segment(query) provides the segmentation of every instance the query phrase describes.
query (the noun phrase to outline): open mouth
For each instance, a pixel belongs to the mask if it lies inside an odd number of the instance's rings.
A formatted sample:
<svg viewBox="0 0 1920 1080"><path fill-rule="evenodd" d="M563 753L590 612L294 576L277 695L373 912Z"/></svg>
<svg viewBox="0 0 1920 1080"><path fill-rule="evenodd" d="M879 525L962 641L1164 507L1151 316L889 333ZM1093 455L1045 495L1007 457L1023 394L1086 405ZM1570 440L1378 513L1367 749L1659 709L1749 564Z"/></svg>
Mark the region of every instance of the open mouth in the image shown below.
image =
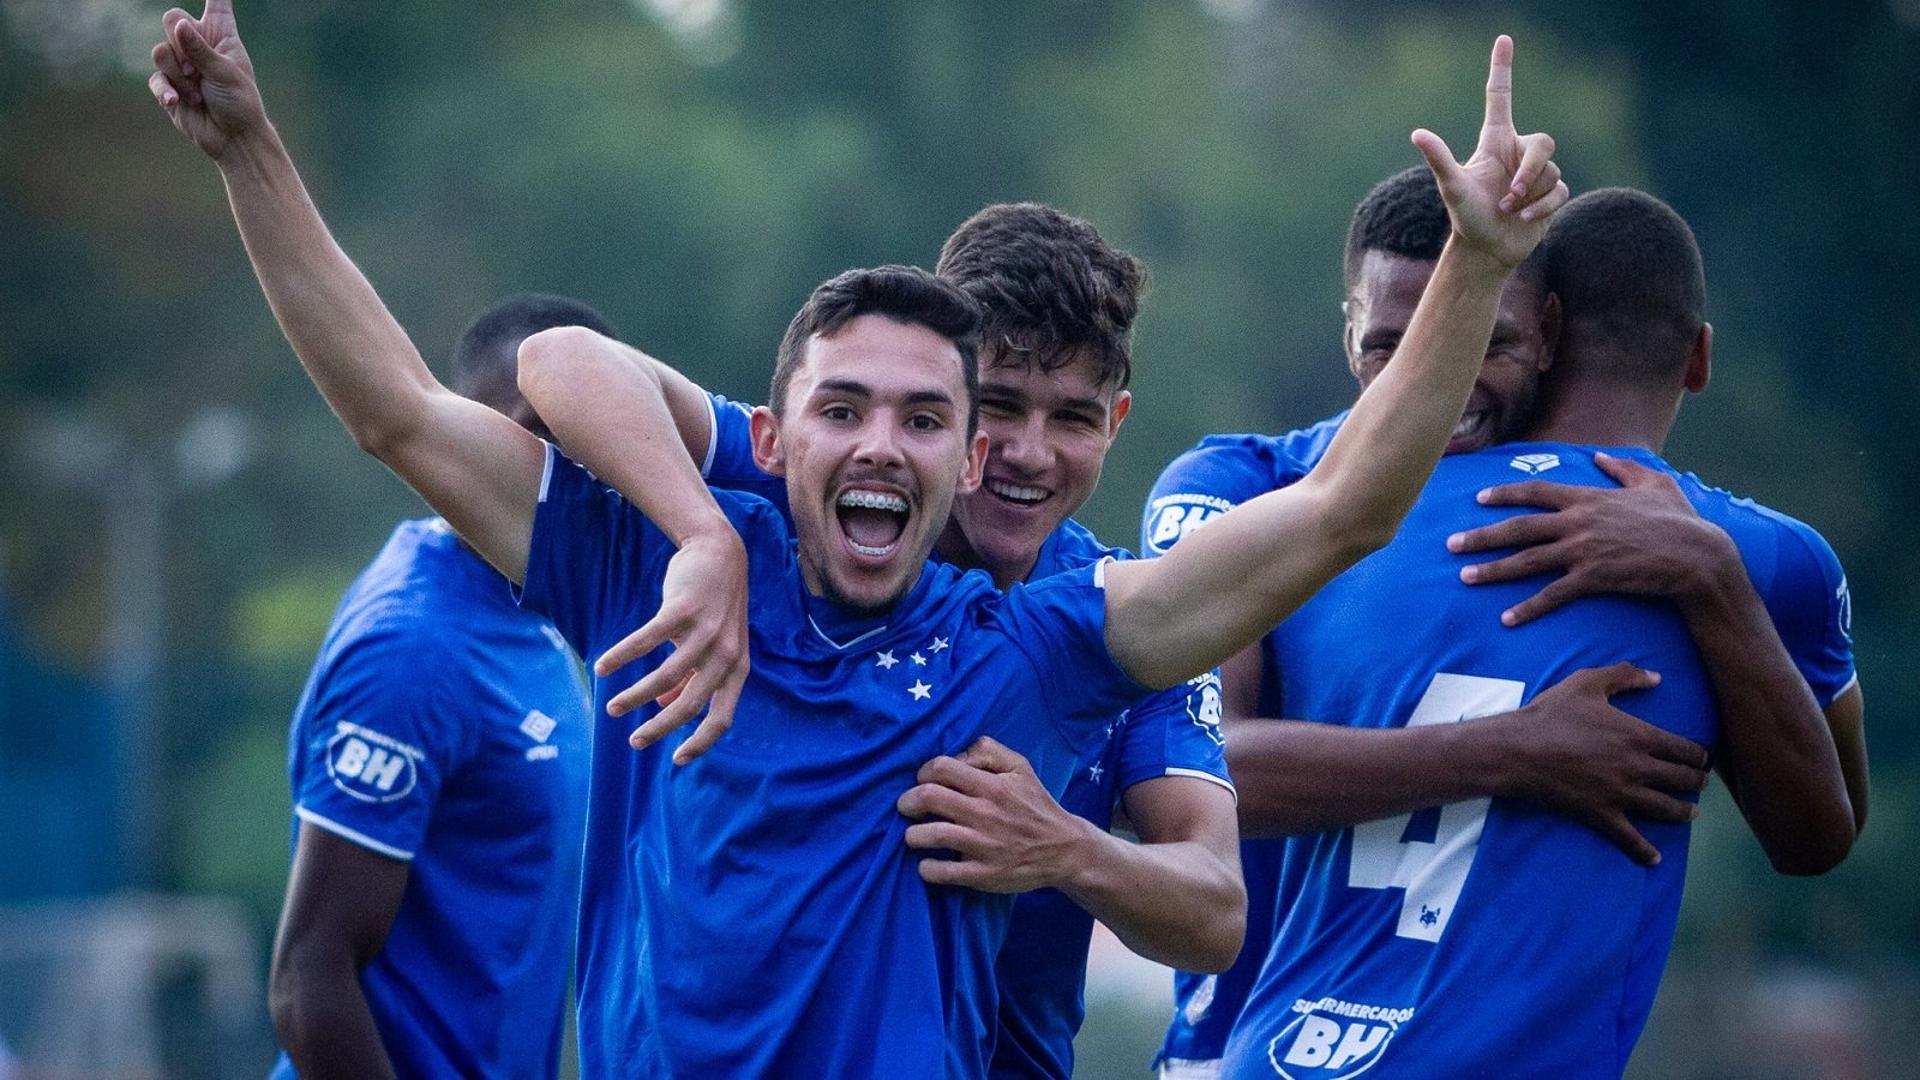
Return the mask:
<svg viewBox="0 0 1920 1080"><path fill-rule="evenodd" d="M1491 424L1491 414L1489 410L1478 409L1465 412L1451 433L1450 442L1456 444L1479 439Z"/></svg>
<svg viewBox="0 0 1920 1080"><path fill-rule="evenodd" d="M835 504L836 517L850 548L859 555L878 558L892 554L898 546L910 516L910 506L905 498L895 493L855 487L841 493Z"/></svg>
<svg viewBox="0 0 1920 1080"><path fill-rule="evenodd" d="M1023 509L1038 506L1052 497L1052 493L1048 489L1021 485L989 479L984 484L985 489L1001 501Z"/></svg>

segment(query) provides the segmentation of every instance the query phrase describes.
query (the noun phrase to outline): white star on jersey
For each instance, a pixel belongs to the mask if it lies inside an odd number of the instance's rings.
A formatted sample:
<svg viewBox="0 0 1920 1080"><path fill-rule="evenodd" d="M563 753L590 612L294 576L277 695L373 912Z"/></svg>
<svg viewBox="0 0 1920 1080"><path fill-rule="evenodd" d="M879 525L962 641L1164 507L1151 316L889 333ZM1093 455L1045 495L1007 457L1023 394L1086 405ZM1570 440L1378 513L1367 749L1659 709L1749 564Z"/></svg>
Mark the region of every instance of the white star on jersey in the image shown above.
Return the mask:
<svg viewBox="0 0 1920 1080"><path fill-rule="evenodd" d="M884 670L890 668L898 663L898 661L890 650L881 652L877 656L877 665Z"/></svg>
<svg viewBox="0 0 1920 1080"><path fill-rule="evenodd" d="M916 652L911 654L910 658L914 665L919 666L925 666L927 661L921 653Z"/></svg>
<svg viewBox="0 0 1920 1080"><path fill-rule="evenodd" d="M1100 764L1096 763L1089 768L1089 779L1094 782L1097 783L1105 770Z"/></svg>
<svg viewBox="0 0 1920 1080"><path fill-rule="evenodd" d="M908 690L916 700L927 700L930 696L932 687L921 681L917 680Z"/></svg>
<svg viewBox="0 0 1920 1080"><path fill-rule="evenodd" d="M947 639L936 636L931 646L930 651L936 653L949 647Z"/></svg>

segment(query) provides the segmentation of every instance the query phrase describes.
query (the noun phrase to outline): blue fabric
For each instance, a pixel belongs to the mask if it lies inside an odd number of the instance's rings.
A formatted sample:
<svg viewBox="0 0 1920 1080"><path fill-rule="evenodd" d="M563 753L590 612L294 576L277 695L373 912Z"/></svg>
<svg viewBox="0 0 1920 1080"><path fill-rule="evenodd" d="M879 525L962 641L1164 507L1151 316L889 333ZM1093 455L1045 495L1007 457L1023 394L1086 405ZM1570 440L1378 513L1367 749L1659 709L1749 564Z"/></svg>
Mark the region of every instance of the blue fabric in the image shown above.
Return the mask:
<svg viewBox="0 0 1920 1080"><path fill-rule="evenodd" d="M1014 897L1012 920L996 969L999 1035L993 1051L990 1074L997 1077L1067 1077L1072 1075L1073 1040L1083 1021L1086 964L1094 920L1088 912L1056 890L1041 890ZM1061 804L1105 830L1111 826L1116 799L1135 783L1170 775L1207 776L1229 786L1219 725L1219 681L1212 673L1155 695L1115 718L1076 765ZM753 464L747 421L749 408L710 394L716 420L706 477L711 486L767 496L785 510L785 486ZM1035 581L1109 559L1132 558L1127 550L1103 546L1088 529L1069 519L1048 536L1028 577Z"/></svg>
<svg viewBox="0 0 1920 1080"><path fill-rule="evenodd" d="M515 607L506 581L458 541L443 521L404 522L340 603L295 715L289 741L289 768L297 826L301 819L383 855L412 862L404 896L383 948L361 974L361 985L399 1076L554 1076L557 1071L572 924L577 897L587 766L587 704L577 662L550 624ZM293 1074L283 1054L274 1074Z"/></svg>
<svg viewBox="0 0 1920 1080"><path fill-rule="evenodd" d="M647 711L598 725L579 958L582 1074L756 1077L806 1073L839 1077L982 1076L993 1040L992 964L1011 910L1006 897L924 885L895 803L925 761L989 735L1027 756L1050 791L1062 792L1075 765L1124 706L1147 695L1113 662L1104 645L1104 601L1092 566L1000 594L984 575L931 564L882 624L852 620L805 591L786 521L767 500L720 490L715 495L749 549L752 667L730 733L713 751L680 768L668 756L691 729L635 754L624 741ZM522 603L549 616L583 655L597 655L653 615L672 546L637 510L551 449ZM603 703L660 661L663 650L593 684L596 703Z"/></svg>

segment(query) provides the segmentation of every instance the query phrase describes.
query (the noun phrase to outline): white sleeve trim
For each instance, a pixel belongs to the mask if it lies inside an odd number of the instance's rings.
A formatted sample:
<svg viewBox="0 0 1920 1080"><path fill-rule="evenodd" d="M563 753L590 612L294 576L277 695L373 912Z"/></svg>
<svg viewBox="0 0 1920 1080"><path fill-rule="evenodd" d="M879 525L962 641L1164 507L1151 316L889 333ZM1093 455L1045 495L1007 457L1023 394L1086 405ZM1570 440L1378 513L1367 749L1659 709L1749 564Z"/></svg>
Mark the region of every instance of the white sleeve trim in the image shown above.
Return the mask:
<svg viewBox="0 0 1920 1080"><path fill-rule="evenodd" d="M709 421L708 436L708 444L700 468L700 474L703 479L708 477L716 456L719 438L719 423L713 396L706 394L707 416Z"/></svg>
<svg viewBox="0 0 1920 1080"><path fill-rule="evenodd" d="M1857 668L1852 674L1849 680L1840 689L1833 693L1822 708L1829 707L1841 697L1859 685L1859 676Z"/></svg>
<svg viewBox="0 0 1920 1080"><path fill-rule="evenodd" d="M1104 590L1106 586L1105 581L1105 573L1107 565L1118 560L1109 554L1099 559L1094 566L1092 577L1093 587Z"/></svg>
<svg viewBox="0 0 1920 1080"><path fill-rule="evenodd" d="M1186 777L1204 780L1217 784L1232 793L1237 804L1237 788L1228 780L1203 770L1177 767L1169 767L1164 770L1163 776L1174 777Z"/></svg>
<svg viewBox="0 0 1920 1080"><path fill-rule="evenodd" d="M537 502L542 504L546 502L553 473L555 457L557 449L552 443L543 443L545 455Z"/></svg>
<svg viewBox="0 0 1920 1080"><path fill-rule="evenodd" d="M378 841L358 831L331 820L303 806L297 806L293 809L297 817L342 838L380 854L402 861L412 861L415 854Z"/></svg>

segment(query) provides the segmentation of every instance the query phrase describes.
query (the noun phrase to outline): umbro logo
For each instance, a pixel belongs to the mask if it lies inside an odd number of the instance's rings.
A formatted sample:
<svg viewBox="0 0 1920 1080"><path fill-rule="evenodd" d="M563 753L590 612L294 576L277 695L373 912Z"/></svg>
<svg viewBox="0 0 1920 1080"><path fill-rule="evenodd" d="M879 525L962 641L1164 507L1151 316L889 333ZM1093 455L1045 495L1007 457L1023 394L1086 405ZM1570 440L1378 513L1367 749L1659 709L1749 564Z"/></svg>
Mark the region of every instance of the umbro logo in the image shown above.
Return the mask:
<svg viewBox="0 0 1920 1080"><path fill-rule="evenodd" d="M1556 453L1532 453L1515 456L1510 463L1510 467L1531 475L1536 475L1557 467L1562 463L1559 457Z"/></svg>
<svg viewBox="0 0 1920 1080"><path fill-rule="evenodd" d="M537 742L546 743L557 726L557 722L540 710L536 709L529 712L518 727L522 732Z"/></svg>

